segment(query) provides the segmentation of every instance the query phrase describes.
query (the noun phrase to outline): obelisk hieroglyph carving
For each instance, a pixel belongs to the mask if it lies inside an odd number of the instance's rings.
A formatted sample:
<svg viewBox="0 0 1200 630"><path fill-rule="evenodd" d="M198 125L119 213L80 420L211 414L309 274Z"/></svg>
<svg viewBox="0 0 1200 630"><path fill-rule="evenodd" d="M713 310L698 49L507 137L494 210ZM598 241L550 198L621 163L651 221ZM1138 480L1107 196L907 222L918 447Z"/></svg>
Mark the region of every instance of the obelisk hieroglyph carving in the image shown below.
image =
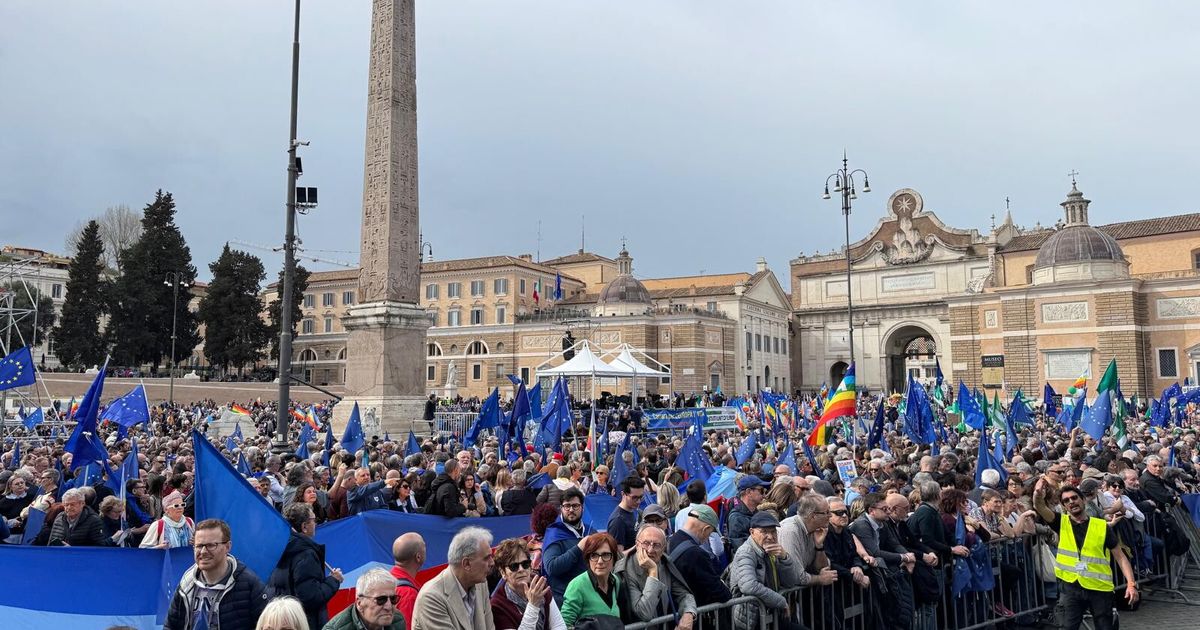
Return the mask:
<svg viewBox="0 0 1200 630"><path fill-rule="evenodd" d="M343 323L348 332L345 402L337 407L336 419L344 423L354 402L358 402L363 413L373 408L384 430L402 432L422 417L424 395L425 332L430 320L419 306L419 237L414 0L373 0L369 73L358 303L347 311Z"/></svg>

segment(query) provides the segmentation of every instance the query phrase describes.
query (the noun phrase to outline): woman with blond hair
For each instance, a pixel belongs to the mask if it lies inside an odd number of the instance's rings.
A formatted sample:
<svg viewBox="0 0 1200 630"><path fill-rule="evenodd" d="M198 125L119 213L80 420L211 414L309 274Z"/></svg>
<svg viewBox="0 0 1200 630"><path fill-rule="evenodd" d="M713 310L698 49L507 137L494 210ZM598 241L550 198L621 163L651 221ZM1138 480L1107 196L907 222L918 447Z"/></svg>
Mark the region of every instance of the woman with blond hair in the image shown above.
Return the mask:
<svg viewBox="0 0 1200 630"><path fill-rule="evenodd" d="M267 604L257 622L254 630L310 630L304 611L300 603L296 598L288 596L275 597Z"/></svg>

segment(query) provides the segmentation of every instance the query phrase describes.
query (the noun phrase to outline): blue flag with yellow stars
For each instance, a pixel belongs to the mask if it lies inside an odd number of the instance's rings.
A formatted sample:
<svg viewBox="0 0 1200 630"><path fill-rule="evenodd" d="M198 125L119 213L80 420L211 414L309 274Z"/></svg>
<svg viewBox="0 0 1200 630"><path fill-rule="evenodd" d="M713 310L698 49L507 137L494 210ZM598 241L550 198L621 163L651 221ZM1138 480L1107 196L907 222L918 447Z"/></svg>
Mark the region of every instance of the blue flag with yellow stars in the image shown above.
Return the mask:
<svg viewBox="0 0 1200 630"><path fill-rule="evenodd" d="M36 377L31 350L28 346L14 352L0 360L0 391L31 385L35 383Z"/></svg>

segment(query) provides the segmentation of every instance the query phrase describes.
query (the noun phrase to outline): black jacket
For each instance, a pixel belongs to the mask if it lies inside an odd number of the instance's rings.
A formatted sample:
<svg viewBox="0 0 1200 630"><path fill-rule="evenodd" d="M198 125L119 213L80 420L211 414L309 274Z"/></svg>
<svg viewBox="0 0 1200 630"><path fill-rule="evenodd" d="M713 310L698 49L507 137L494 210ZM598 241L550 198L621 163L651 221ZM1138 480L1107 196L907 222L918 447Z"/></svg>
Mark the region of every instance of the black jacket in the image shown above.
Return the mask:
<svg viewBox="0 0 1200 630"><path fill-rule="evenodd" d="M436 407L436 403L431 400L426 400L424 410L423 419L426 421L432 421L435 419Z"/></svg>
<svg viewBox="0 0 1200 630"><path fill-rule="evenodd" d="M720 571L716 569L715 558L695 542L688 532L681 530L674 533L669 540L669 547L672 551L671 560L674 566L683 577L695 597L697 606L726 602L733 597L728 587L720 578Z"/></svg>
<svg viewBox="0 0 1200 630"><path fill-rule="evenodd" d="M105 537L102 522L99 516L89 508L85 506L73 528L69 528L65 512L58 515L53 524L48 542L49 546L62 546L64 542L73 547L92 546L111 546L111 540Z"/></svg>
<svg viewBox="0 0 1200 630"><path fill-rule="evenodd" d="M929 504L921 504L914 512L907 521L909 531L915 540L938 555L940 561L944 563L951 558L951 544L947 539L939 511L933 506Z"/></svg>
<svg viewBox="0 0 1200 630"><path fill-rule="evenodd" d="M216 608L219 627L223 630L253 629L268 602L270 592L256 574L236 560L232 555L228 559L232 566L231 572L221 584L223 590L217 600ZM196 575L198 570L194 565L185 572L171 601L164 630L192 630L197 612L193 609L192 593L196 586Z"/></svg>
<svg viewBox="0 0 1200 630"><path fill-rule="evenodd" d="M464 516L466 509L460 501L460 491L456 482L443 472L437 476L432 485L432 495L425 507L426 514L454 517Z"/></svg>
<svg viewBox="0 0 1200 630"><path fill-rule="evenodd" d="M505 516L518 515L526 515L531 514L536 505L537 493L525 487L519 488L511 488L503 493L501 499L501 508Z"/></svg>
<svg viewBox="0 0 1200 630"><path fill-rule="evenodd" d="M289 595L296 597L300 601L308 620L309 628L321 628L328 620L326 605L339 589L339 583L331 576L325 576L325 548L306 535L293 531L277 566L270 577L269 585L276 596Z"/></svg>
<svg viewBox="0 0 1200 630"><path fill-rule="evenodd" d="M1144 472L1140 478L1141 489L1153 500L1159 509L1165 510L1174 505L1178 504L1179 500L1175 490L1170 487L1162 478L1153 476L1148 472Z"/></svg>
<svg viewBox="0 0 1200 630"><path fill-rule="evenodd" d="M738 549L749 537L749 523L754 513L743 503L739 503L728 513L727 520L728 554L731 559Z"/></svg>

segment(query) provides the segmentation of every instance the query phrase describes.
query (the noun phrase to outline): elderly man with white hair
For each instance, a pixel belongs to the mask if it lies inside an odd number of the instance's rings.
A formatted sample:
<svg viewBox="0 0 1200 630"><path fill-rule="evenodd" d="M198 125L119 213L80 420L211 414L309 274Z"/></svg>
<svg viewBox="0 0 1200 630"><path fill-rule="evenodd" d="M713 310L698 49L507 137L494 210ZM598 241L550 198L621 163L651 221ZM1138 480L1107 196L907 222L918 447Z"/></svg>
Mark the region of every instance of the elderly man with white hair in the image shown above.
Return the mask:
<svg viewBox="0 0 1200 630"><path fill-rule="evenodd" d="M354 605L349 606L331 620L324 626L324 630L405 630L406 625L404 617L397 608L396 579L385 569L376 568L363 573L356 582L356 596Z"/></svg>
<svg viewBox="0 0 1200 630"><path fill-rule="evenodd" d="M112 542L103 534L103 524L99 516L85 505L85 495L82 490L73 488L63 493L62 502L63 510L54 521L49 538L49 546L109 546Z"/></svg>
<svg viewBox="0 0 1200 630"><path fill-rule="evenodd" d="M487 530L477 527L465 527L454 536L448 548L448 567L424 585L419 591L414 608L411 630L495 630L487 579L494 566L491 548L492 534Z"/></svg>

